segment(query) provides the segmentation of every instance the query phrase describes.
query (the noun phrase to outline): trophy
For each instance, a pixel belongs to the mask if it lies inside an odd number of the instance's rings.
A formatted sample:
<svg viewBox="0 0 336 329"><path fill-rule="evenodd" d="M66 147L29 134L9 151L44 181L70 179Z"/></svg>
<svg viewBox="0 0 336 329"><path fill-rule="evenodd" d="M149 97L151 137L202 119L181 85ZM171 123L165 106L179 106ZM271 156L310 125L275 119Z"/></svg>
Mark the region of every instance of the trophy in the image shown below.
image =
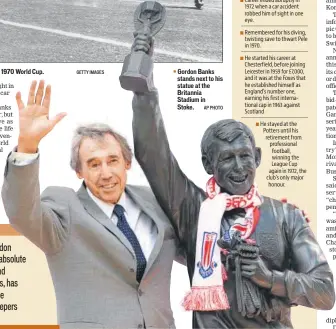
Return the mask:
<svg viewBox="0 0 336 329"><path fill-rule="evenodd" d="M150 55L149 55L143 51L136 51L132 50L130 54L126 56L124 62L121 74L119 78L121 86L124 89L136 92L148 92L154 88L152 76L153 66L153 61ZM135 35L142 34L148 37L148 39L158 33L164 25L166 17L166 10L159 2L153 1L145 1L139 5L136 9L134 16Z"/></svg>

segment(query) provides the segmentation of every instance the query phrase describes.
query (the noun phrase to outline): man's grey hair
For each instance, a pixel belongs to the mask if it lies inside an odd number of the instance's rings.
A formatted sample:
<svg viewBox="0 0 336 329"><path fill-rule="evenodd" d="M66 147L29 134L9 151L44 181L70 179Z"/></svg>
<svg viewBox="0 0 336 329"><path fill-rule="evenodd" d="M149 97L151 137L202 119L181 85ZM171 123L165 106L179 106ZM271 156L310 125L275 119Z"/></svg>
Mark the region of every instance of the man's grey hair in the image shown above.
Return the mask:
<svg viewBox="0 0 336 329"><path fill-rule="evenodd" d="M131 164L133 154L131 149L126 139L121 135L112 129L109 125L101 123L95 123L91 124L78 126L74 133L74 135L72 140L70 165L73 170L77 172L81 169L81 165L79 157L79 149L82 142L85 138L90 138L95 140L99 140L103 139L106 134L108 134L114 137L120 145L123 157L124 157L125 161Z"/></svg>
<svg viewBox="0 0 336 329"><path fill-rule="evenodd" d="M206 156L209 160L212 159L212 155L210 153L210 147L213 142L217 139L228 142L232 142L238 137L242 135L246 137L250 140L253 150L255 150L256 145L254 136L250 128L241 122L231 119L227 119L225 120L221 120L209 126L205 132L202 139L201 144L201 148L202 156Z"/></svg>

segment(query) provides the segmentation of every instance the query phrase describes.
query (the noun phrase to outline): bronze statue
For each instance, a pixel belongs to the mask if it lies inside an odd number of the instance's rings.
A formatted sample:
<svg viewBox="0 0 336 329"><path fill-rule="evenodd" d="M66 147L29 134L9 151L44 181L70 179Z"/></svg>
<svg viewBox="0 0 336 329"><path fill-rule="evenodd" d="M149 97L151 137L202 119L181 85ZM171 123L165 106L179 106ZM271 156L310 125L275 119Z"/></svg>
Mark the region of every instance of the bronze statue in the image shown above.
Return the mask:
<svg viewBox="0 0 336 329"><path fill-rule="evenodd" d="M332 273L325 257L302 211L288 203L283 202L260 195L254 181L256 170L261 160L261 150L256 145L252 131L243 123L233 120L222 120L213 124L205 131L201 144L203 166L211 177L206 186L206 191L198 187L183 173L170 149L160 109L157 90L143 93L135 92L133 100L133 127L135 156L142 168L160 205L174 226L185 254L192 291L184 299L184 307L193 311L193 328L292 328L290 310L292 306L299 305L322 310L330 310L334 305L335 297ZM153 47L150 39L143 35L138 35L134 44L134 49L150 53Z"/></svg>

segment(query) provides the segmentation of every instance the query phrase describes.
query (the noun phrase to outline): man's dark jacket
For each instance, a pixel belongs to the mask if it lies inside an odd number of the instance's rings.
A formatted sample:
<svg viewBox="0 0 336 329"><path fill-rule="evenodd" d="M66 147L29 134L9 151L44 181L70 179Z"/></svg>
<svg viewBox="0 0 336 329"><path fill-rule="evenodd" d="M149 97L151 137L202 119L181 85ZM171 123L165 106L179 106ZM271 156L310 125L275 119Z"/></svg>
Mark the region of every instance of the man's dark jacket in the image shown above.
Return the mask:
<svg viewBox="0 0 336 329"><path fill-rule="evenodd" d="M235 279L233 274L229 272L229 277L224 286L230 302L230 309L226 311L203 312L199 311L193 312L193 328L292 328L290 317L290 307L294 305L300 305L316 309L332 309L335 299L333 280L333 276L325 257L301 211L289 204L280 202L263 196L263 204L259 207L260 213L260 219L256 230L251 237L255 239L260 248L260 252L269 269L273 271L273 287L266 293L276 300L281 301L283 318L272 322L267 322L260 314L254 318L245 318L238 312L235 289ZM186 259L190 282L193 276L195 262L197 227L199 212L201 204L206 198L205 192L197 186L184 175L170 150L159 106L157 91L146 94L135 94L133 101L133 128L135 155L145 174L158 201L177 231ZM222 219L221 228L222 234L227 231L237 217L243 215L238 211L226 212Z"/></svg>

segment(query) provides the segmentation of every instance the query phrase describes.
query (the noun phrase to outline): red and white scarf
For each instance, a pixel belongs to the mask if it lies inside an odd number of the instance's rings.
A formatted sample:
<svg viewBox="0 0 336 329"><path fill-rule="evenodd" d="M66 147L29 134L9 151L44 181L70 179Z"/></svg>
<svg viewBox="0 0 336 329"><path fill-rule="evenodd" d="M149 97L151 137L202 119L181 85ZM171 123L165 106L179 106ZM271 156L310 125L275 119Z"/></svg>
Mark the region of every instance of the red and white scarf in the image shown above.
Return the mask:
<svg viewBox="0 0 336 329"><path fill-rule="evenodd" d="M227 275L224 267L221 262L221 251L216 242L220 237L221 220L225 211L237 208L244 208L246 212L245 218L241 224L233 225L238 230L242 232L241 237L244 239L248 239L255 229L259 220L259 211L258 206L262 203L262 199L257 190L254 184L246 195L230 195L226 193L220 193L220 188L216 183L214 177L208 180L206 192L207 191L208 198L202 202L199 215L197 234L195 265L191 290L184 298L183 305L186 310L208 311L229 309L230 307L223 283L227 280Z"/></svg>

